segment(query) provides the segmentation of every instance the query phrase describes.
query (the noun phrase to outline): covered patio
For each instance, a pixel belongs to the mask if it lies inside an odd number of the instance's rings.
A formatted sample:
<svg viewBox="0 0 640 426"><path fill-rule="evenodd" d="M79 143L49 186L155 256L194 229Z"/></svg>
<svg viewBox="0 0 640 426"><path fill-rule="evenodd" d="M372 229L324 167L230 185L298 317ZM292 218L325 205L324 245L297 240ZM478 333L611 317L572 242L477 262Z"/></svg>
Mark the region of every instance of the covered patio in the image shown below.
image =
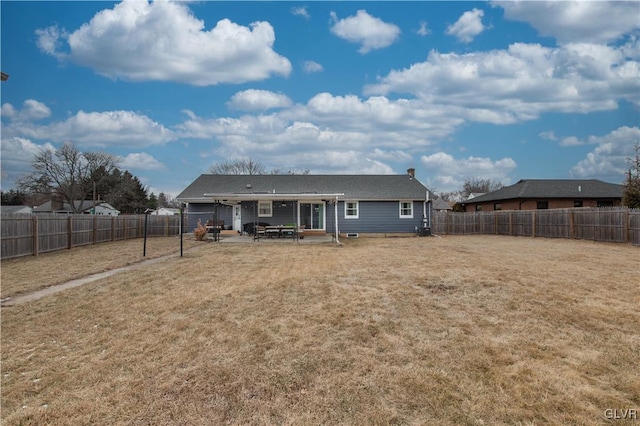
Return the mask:
<svg viewBox="0 0 640 426"><path fill-rule="evenodd" d="M283 240L292 240L301 242L305 239L327 237L332 241L338 242L339 237L338 214L338 201L344 197L344 193L278 193L274 192L256 193L205 193L204 197L210 199L214 206L230 206L233 212L233 230L237 231L236 235L221 235L220 240L228 240L234 237L244 237L241 241L258 241L265 239L272 241ZM252 235L252 239L247 238L247 234ZM333 205L333 212L329 211ZM329 233L329 225L332 229Z"/></svg>

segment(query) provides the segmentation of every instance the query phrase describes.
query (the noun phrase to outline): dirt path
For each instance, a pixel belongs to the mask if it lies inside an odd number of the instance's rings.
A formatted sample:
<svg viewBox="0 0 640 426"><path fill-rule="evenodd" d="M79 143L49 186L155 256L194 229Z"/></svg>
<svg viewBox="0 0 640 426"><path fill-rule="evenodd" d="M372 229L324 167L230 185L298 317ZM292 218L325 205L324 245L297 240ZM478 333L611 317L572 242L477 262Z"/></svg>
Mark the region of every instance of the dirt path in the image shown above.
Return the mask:
<svg viewBox="0 0 640 426"><path fill-rule="evenodd" d="M119 273L136 269L145 266L160 262L170 258L180 256L176 253L143 261L131 265L103 272L94 274L81 278L69 281L65 283L54 285L34 292L0 300L0 306L4 308L19 305L37 300L44 297L72 288L76 287L118 274Z"/></svg>

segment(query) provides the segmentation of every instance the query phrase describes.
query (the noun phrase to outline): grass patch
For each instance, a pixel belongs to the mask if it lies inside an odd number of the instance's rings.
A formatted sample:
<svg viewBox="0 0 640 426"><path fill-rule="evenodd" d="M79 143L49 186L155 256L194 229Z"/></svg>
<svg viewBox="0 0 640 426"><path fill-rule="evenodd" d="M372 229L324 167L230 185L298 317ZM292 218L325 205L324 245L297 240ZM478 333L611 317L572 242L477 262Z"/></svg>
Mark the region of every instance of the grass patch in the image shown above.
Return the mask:
<svg viewBox="0 0 640 426"><path fill-rule="evenodd" d="M2 309L2 424L488 424L605 424L604 409L640 408L639 295L638 249L631 246L560 240L476 236L470 237L371 239L346 240L344 245L207 244L186 252L185 256L127 272L27 304Z"/></svg>

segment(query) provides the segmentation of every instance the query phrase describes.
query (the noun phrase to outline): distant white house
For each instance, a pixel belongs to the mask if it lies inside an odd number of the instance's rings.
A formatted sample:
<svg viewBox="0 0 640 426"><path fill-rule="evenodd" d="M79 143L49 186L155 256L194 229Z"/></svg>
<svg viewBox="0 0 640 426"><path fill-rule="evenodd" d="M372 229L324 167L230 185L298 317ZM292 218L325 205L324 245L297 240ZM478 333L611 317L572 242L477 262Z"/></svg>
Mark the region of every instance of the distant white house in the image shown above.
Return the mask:
<svg viewBox="0 0 640 426"><path fill-rule="evenodd" d="M33 209L29 206L21 205L2 205L1 208L1 213L4 214L31 214Z"/></svg>
<svg viewBox="0 0 640 426"><path fill-rule="evenodd" d="M76 209L80 214L91 214L113 216L118 216L120 212L108 203L103 201L96 201L94 211L94 202L91 200L77 200L73 202ZM58 203L54 202L52 207L52 201L48 201L33 209L33 213L52 213L73 214L74 212L69 203Z"/></svg>
<svg viewBox="0 0 640 426"><path fill-rule="evenodd" d="M149 214L154 215L178 215L180 211L180 210L176 208L172 208L162 207Z"/></svg>

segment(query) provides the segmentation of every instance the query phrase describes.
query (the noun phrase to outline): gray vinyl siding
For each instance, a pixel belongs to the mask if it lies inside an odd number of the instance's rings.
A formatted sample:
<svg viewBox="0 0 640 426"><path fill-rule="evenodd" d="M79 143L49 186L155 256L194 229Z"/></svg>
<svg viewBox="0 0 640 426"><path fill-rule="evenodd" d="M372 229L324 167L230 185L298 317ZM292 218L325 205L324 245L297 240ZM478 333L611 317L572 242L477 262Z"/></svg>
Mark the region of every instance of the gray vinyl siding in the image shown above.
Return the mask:
<svg viewBox="0 0 640 426"><path fill-rule="evenodd" d="M413 218L400 218L399 201L359 201L359 219L345 219L344 202L340 201L338 205L339 232L344 233L413 233L417 227L421 227L423 219L423 202L413 201ZM257 217L258 208L256 202L242 202L241 224L260 222L276 225L296 222L297 202L294 210L291 200L283 207L279 201L274 201L272 205L272 217ZM187 232L192 232L197 225L198 218L204 224L208 220L213 220L216 206L212 203L190 203L187 210L188 216L188 225ZM335 217L334 204L325 203L326 233L335 232ZM225 225L233 225L232 206L219 205L217 209L219 219L223 220Z"/></svg>
<svg viewBox="0 0 640 426"><path fill-rule="evenodd" d="M293 204L291 201L287 201L285 206L282 206L280 201L272 201L272 217L258 216L258 207L256 202L242 202L242 215L241 220L243 225L249 223L260 222L272 225L282 225L296 222L297 208L297 203Z"/></svg>
<svg viewBox="0 0 640 426"><path fill-rule="evenodd" d="M339 202L338 211L339 229L340 233L411 233L415 232L416 227L421 227L423 219L423 203L414 201L413 204L413 218L400 218L399 201L359 201L359 215L358 219L345 219L344 202ZM333 232L333 217L331 217L331 227L327 219L327 232ZM333 205L328 208L331 215L334 216Z"/></svg>

